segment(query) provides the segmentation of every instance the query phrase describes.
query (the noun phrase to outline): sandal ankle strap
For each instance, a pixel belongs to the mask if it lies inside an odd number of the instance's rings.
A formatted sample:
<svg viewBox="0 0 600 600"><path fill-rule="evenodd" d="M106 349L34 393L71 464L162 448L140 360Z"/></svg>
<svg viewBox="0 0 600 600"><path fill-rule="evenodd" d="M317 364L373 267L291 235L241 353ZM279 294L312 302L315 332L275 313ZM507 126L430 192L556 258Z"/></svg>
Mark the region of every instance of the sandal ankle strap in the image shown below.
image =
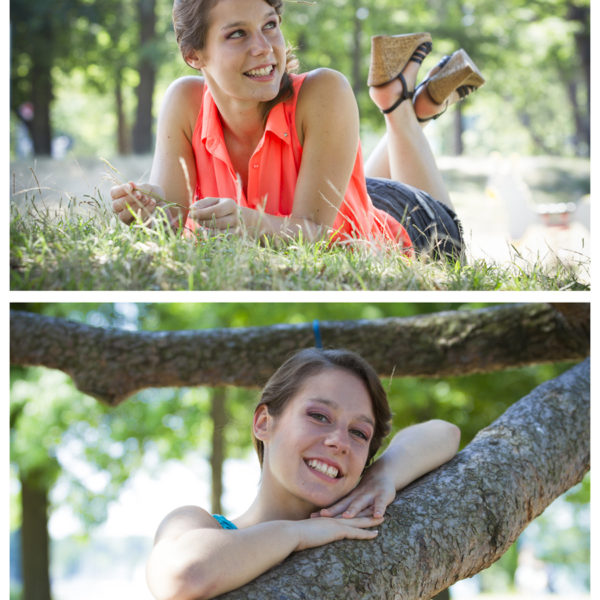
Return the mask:
<svg viewBox="0 0 600 600"><path fill-rule="evenodd" d="M390 107L386 109L381 109L382 114L388 114L392 112L403 102L408 99L412 99L414 95L414 91L407 91L407 85L404 76L400 72L397 77L401 81L403 88L402 93L397 101Z"/></svg>

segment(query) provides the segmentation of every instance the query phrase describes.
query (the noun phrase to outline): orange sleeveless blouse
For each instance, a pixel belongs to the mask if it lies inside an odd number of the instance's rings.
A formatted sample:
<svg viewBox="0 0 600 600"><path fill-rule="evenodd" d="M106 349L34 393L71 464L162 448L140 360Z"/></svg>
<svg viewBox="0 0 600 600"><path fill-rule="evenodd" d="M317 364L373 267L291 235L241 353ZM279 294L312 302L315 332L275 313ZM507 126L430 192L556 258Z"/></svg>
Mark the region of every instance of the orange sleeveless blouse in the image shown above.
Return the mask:
<svg viewBox="0 0 600 600"><path fill-rule="evenodd" d="M268 215L287 216L292 214L295 190L302 158L302 147L298 139L295 118L298 95L306 74L290 75L293 84L294 94L292 98L273 107L268 115L264 134L250 159L248 173L247 192L241 190L225 144L220 114L207 85L204 86L204 96L193 134L192 142L197 174L196 199L207 197L233 198L241 206L264 210ZM341 242L359 239L381 242L398 246L408 255L413 255L412 244L404 227L391 216L373 206L367 190L360 144L348 188L332 228L331 240ZM195 224L188 221L193 229Z"/></svg>

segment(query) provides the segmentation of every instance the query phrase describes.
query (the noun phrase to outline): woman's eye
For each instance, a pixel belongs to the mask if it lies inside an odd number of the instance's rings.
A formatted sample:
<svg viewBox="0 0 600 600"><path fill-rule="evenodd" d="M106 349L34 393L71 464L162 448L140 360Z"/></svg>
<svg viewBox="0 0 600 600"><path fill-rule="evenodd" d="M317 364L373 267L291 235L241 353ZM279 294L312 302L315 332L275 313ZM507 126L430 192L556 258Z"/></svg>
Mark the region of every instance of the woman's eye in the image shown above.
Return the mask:
<svg viewBox="0 0 600 600"><path fill-rule="evenodd" d="M265 29L274 29L277 27L278 23L277 21L273 20L274 21L270 21L265 25Z"/></svg>
<svg viewBox="0 0 600 600"><path fill-rule="evenodd" d="M242 37L244 34L243 30L236 30L227 36L228 39L236 39Z"/></svg>
<svg viewBox="0 0 600 600"><path fill-rule="evenodd" d="M363 431L354 429L356 430L351 430L351 433L357 437L358 437L366 441L368 441L368 436Z"/></svg>
<svg viewBox="0 0 600 600"><path fill-rule="evenodd" d="M312 412L313 413L309 413L309 416L314 419L320 422L324 422L324 423L328 422L328 418L324 415L320 413L316 413Z"/></svg>

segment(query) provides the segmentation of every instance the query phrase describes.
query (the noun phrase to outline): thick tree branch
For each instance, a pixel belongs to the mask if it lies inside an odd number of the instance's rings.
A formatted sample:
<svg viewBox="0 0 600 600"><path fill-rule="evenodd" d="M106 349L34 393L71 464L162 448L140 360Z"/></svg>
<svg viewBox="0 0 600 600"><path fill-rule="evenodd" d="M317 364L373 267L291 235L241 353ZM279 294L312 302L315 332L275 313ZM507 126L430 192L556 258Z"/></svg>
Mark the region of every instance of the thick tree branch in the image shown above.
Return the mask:
<svg viewBox="0 0 600 600"><path fill-rule="evenodd" d="M204 330L147 332L94 327L62 319L11 310L11 364L57 368L69 374L80 390L110 404L117 404L135 392L148 387L164 387L210 385L258 386L264 384L283 359L300 348L314 346L315 342L312 324ZM359 352L372 364L381 376L449 376L491 371L535 363L582 359L589 354L589 305L578 305L582 314L571 311L568 318L548 304L526 304L522 305L504 305L481 309L440 313L407 318L395 318L319 323L325 347L344 347Z"/></svg>
<svg viewBox="0 0 600 600"><path fill-rule="evenodd" d="M261 600L268 597L283 600L304 600L310 598L326 598L330 600L425 600L459 580L473 575L492 564L508 549L528 523L542 512L554 499L580 481L589 469L590 457L589 432L590 370L589 359L554 380L543 384L511 407L497 420L478 434L470 444L451 461L403 490L388 509L386 518L375 541L343 541L294 554L281 564L242 588L221 597L228 600Z"/></svg>

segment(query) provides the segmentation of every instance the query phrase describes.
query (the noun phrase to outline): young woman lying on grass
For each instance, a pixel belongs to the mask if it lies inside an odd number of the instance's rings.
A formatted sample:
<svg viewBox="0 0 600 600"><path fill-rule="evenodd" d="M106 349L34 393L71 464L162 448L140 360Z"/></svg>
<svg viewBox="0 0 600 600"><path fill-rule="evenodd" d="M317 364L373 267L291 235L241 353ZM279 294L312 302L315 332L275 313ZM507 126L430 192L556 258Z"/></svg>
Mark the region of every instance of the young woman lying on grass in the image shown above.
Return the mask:
<svg viewBox="0 0 600 600"><path fill-rule="evenodd" d="M234 232L240 227L255 236L302 237L307 240L327 239L342 242L359 239L395 245L408 255L437 246L442 253L459 257L462 249L461 227L421 125L443 113L447 107L483 84L483 77L462 49L443 59L416 88L418 69L432 47L430 33L373 37L369 82L371 98L385 116L386 134L365 165L359 142L359 116L355 97L344 75L326 68L295 75L296 60L287 47L280 28L283 0L175 0L173 10L174 29L184 61L203 75L178 78L167 91L158 122L155 154L149 184L122 184L111 189L114 210L125 224L134 221L134 213L146 218L162 205L174 227L205 228Z"/></svg>
<svg viewBox="0 0 600 600"><path fill-rule="evenodd" d="M254 415L252 432L262 471L257 496L245 513L231 521L220 515L212 515L198 506L185 506L172 511L159 526L147 568L147 578L150 589L157 600L198 600L213 597L243 585L277 564L293 552L342 539L370 540L378 535L372 528L383 522L386 507L394 500L397 490L452 458L458 449L460 432L454 425L436 419L399 431L378 459L370 464L390 428L391 415L385 392L373 368L359 356L349 351L307 349L299 352L286 361L266 384Z"/></svg>

